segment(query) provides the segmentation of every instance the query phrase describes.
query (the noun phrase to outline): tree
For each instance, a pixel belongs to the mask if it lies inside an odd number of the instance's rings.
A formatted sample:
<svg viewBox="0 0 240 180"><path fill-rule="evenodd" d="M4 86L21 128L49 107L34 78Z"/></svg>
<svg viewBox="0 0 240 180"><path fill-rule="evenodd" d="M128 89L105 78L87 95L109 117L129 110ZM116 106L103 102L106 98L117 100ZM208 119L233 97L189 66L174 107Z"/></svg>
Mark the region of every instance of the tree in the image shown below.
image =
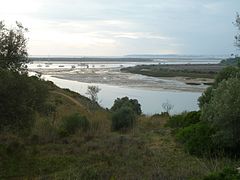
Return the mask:
<svg viewBox="0 0 240 180"><path fill-rule="evenodd" d="M23 132L26 130L27 133L34 123L35 117L35 113L36 111L40 112L44 107L46 99L48 94L48 88L46 83L36 77L30 77L26 74L20 74L15 71L1 70L0 73L0 130L9 130L17 132Z"/></svg>
<svg viewBox="0 0 240 180"><path fill-rule="evenodd" d="M213 94L213 93L218 86L223 80L227 80L231 78L238 78L240 81L240 68L238 67L232 66L228 66L220 71L217 75L214 82L213 86L208 87L202 95L203 96L200 96L198 100L199 102L199 107L202 108L205 104L209 103L212 98Z"/></svg>
<svg viewBox="0 0 240 180"><path fill-rule="evenodd" d="M235 34L235 41L236 39L235 46L238 47L240 50L240 16L237 12L236 17L236 19L234 23L234 25L238 28L239 32L238 32L236 36Z"/></svg>
<svg viewBox="0 0 240 180"><path fill-rule="evenodd" d="M21 23L17 22L16 23L16 27L14 28L10 28L10 29L6 27L3 21L0 21L0 69L10 70L15 71L23 71L27 69L24 66L25 63L29 62L28 55L26 47L27 40L24 35L24 33L28 31L27 29L23 27Z"/></svg>
<svg viewBox="0 0 240 180"><path fill-rule="evenodd" d="M170 104L171 103L167 100L166 102L162 104L162 107L167 114L169 114L172 109L173 109L174 105Z"/></svg>
<svg viewBox="0 0 240 180"><path fill-rule="evenodd" d="M210 102L203 105L202 110L201 120L209 122L216 130L216 132L213 137L214 143L216 143L218 146L229 150L238 152L240 145L240 95L239 91L240 87L240 80L237 78L230 78L227 80L223 80L213 92Z"/></svg>
<svg viewBox="0 0 240 180"><path fill-rule="evenodd" d="M134 113L131 108L127 107L123 107L117 110L117 111L113 113L112 120L112 129L113 131L118 130L122 130L130 128L134 128L133 127L135 123L135 120L136 118Z"/></svg>
<svg viewBox="0 0 240 180"><path fill-rule="evenodd" d="M119 99L121 98L117 98L114 102L113 106L111 108L112 111L116 111L124 107L128 107L128 108L132 109L132 110L136 115L140 115L142 113L141 106L138 102L138 100L136 99L130 99L127 97L122 97L124 98Z"/></svg>
<svg viewBox="0 0 240 180"><path fill-rule="evenodd" d="M86 131L89 127L90 124L88 119L84 116L82 116L78 113L74 113L76 114L73 114L64 118L63 119L60 125L59 130L59 134L62 136L67 136L75 133L79 130Z"/></svg>
<svg viewBox="0 0 240 180"><path fill-rule="evenodd" d="M98 102L98 93L99 93L101 89L97 86L88 86L87 93L86 94L90 96L90 99L94 102Z"/></svg>
<svg viewBox="0 0 240 180"><path fill-rule="evenodd" d="M221 81L226 80L230 78L239 78L240 80L240 71L239 67L231 66L229 66L225 68L220 71L217 75L215 79L214 86L217 87L217 86Z"/></svg>

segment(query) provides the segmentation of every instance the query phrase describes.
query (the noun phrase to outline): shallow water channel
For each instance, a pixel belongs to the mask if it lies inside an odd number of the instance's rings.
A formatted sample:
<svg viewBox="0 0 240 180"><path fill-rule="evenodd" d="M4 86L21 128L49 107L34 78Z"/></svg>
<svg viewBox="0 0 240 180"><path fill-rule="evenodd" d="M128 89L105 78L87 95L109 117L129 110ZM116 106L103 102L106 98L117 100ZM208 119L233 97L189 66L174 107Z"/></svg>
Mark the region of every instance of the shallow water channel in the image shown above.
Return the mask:
<svg viewBox="0 0 240 180"><path fill-rule="evenodd" d="M142 109L143 113L150 115L152 114L159 113L163 111L162 104L168 102L174 106L172 110L171 109L171 114L182 113L180 112L187 111L198 110L198 102L197 100L201 94L200 92L177 91L175 90L158 90L144 89L132 87L125 87L109 85L105 84L89 83L80 82L76 81L61 79L49 75L45 75L42 77L53 82L57 85L62 88L67 88L71 90L79 93L82 95L86 96L87 87L90 85L97 85L101 90L98 95L99 99L99 103L104 107L109 108L113 105L114 100L119 97L120 98L125 96L136 99L140 102Z"/></svg>

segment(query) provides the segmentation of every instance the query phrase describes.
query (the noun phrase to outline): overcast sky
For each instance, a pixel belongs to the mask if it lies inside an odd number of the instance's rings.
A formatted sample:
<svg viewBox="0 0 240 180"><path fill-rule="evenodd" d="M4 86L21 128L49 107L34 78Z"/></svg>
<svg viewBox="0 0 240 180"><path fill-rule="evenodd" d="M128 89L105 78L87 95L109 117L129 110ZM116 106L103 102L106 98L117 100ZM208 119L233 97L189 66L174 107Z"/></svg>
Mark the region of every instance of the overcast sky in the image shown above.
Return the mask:
<svg viewBox="0 0 240 180"><path fill-rule="evenodd" d="M24 26L30 30L27 35L29 38L28 47L30 55L75 55L98 56L115 56L131 54L228 54L234 53L236 49L233 45L234 41L234 36L237 30L232 23L235 20L236 12L240 12L240 0L0 0L0 20L4 20L6 24L13 25L16 20L22 22Z"/></svg>

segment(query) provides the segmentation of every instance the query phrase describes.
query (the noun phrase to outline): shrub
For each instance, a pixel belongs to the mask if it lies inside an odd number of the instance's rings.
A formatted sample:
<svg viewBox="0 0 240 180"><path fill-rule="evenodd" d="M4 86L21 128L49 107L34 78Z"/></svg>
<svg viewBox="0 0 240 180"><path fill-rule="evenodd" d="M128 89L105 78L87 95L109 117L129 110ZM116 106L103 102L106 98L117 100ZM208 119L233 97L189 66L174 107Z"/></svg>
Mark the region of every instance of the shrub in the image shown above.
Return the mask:
<svg viewBox="0 0 240 180"><path fill-rule="evenodd" d="M232 154L239 153L240 141L240 133L239 135L240 127L240 120L239 122L240 116L240 95L239 91L240 87L240 80L236 78L230 78L219 83L218 88L214 91L213 96L209 104L205 104L202 109L202 114L201 119L210 123L216 130L216 132L213 137L214 142L220 147L225 150L234 153Z"/></svg>
<svg viewBox="0 0 240 180"><path fill-rule="evenodd" d="M1 70L0 73L0 95L1 99L0 104L0 130L7 129L10 131L20 132L23 134L28 133L34 123L35 117L35 111L39 111L43 106L48 94L48 90L46 87L44 82L35 77L29 77L25 74L20 74L17 72L13 72Z"/></svg>
<svg viewBox="0 0 240 180"><path fill-rule="evenodd" d="M176 130L176 129L181 128L183 123L184 113L180 114L178 114L176 115L170 116L169 120L167 122L166 126L170 127Z"/></svg>
<svg viewBox="0 0 240 180"><path fill-rule="evenodd" d="M181 129L177 132L176 137L179 142L183 143L186 151L187 151L191 154L198 155L202 155L210 152L213 146L213 144L211 140L211 137L214 131L208 124L203 122L199 122L199 123L191 125Z"/></svg>
<svg viewBox="0 0 240 180"><path fill-rule="evenodd" d="M68 136L75 133L79 130L85 131L89 128L89 124L90 124L88 120L85 116L81 116L80 114L76 113L64 118L60 126L59 131L60 135L63 136Z"/></svg>
<svg viewBox="0 0 240 180"><path fill-rule="evenodd" d="M232 79L230 78L235 78L239 80L240 78L240 68L238 67L232 66L228 66L220 71L217 75L214 82L213 86L207 88L204 93L200 96L198 100L199 102L199 107L202 108L205 104L209 104L213 96L214 92L218 87L221 82L225 80Z"/></svg>
<svg viewBox="0 0 240 180"><path fill-rule="evenodd" d="M122 108L115 112L114 113L112 117L112 130L119 130L123 129L132 128L134 126L135 120L135 116L133 111L132 110L132 109L125 107L126 108Z"/></svg>
<svg viewBox="0 0 240 180"><path fill-rule="evenodd" d="M237 67L231 66L229 66L221 70L218 74L215 79L215 86L216 88L218 84L224 80L226 80L230 78L240 78L240 69Z"/></svg>
<svg viewBox="0 0 240 180"><path fill-rule="evenodd" d="M213 173L205 177L204 180L239 180L240 178L240 174L237 170L237 169L230 168L226 168L224 169L223 170L223 171L215 173Z"/></svg>
<svg viewBox="0 0 240 180"><path fill-rule="evenodd" d="M138 102L138 100L134 99L130 99L127 97L122 97L124 98L119 99L121 98L117 98L114 102L113 106L111 108L112 111L116 111L124 107L127 107L131 109L136 115L140 115L142 113L141 106Z"/></svg>
<svg viewBox="0 0 240 180"><path fill-rule="evenodd" d="M198 123L200 121L200 117L201 113L200 111L194 111L190 112L185 112L181 114L177 115L175 115L171 116L167 123L167 127L168 126L172 128L178 129L179 128L183 128L191 125L194 124Z"/></svg>
<svg viewBox="0 0 240 180"><path fill-rule="evenodd" d="M194 111L187 113L184 118L183 127L186 127L190 125L198 123L200 120L201 112L199 111Z"/></svg>

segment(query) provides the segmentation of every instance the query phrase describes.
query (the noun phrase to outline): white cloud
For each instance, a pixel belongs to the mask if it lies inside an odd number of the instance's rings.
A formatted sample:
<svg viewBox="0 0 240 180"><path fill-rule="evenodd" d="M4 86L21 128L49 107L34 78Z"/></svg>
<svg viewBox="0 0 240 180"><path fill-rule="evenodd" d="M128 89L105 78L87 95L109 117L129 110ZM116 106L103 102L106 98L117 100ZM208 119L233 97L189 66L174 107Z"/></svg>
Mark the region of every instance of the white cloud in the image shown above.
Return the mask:
<svg viewBox="0 0 240 180"><path fill-rule="evenodd" d="M226 47L221 44L227 44L231 47L232 39L228 38L235 35L231 34L233 28L231 24L234 18L234 10L239 2L235 0L226 1L222 0L204 0L200 1L194 0L167 0L163 1L157 0L125 0L119 1L107 0L23 0L0 0L0 18L5 20L9 24L13 24L16 19L21 22L30 30L29 35L29 50L30 54L60 54L97 55L113 55L139 53L172 53L195 53L202 49L202 53L218 53L228 52L230 48L225 51ZM205 48L206 44L216 45L214 48Z"/></svg>

